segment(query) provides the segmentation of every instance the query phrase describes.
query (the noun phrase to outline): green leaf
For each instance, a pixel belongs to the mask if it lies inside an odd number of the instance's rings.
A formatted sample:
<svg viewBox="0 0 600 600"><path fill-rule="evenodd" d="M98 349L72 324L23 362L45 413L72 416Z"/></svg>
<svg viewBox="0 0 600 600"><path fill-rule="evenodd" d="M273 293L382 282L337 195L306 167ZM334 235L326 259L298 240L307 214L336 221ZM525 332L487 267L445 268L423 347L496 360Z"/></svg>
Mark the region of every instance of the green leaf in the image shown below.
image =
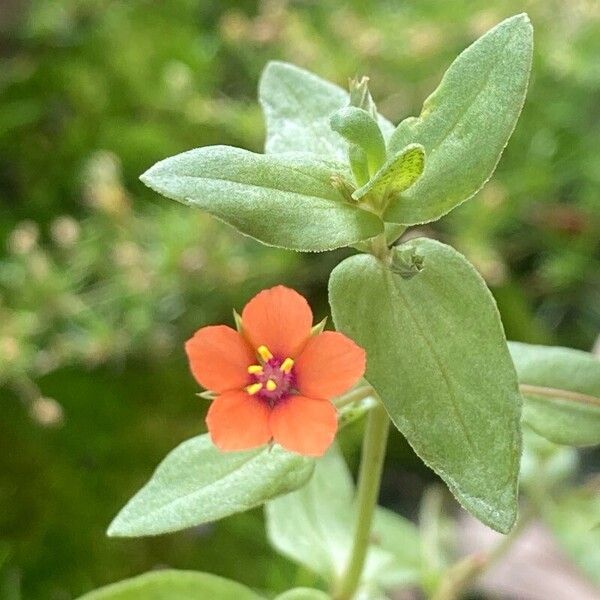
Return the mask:
<svg viewBox="0 0 600 600"><path fill-rule="evenodd" d="M575 491L571 491L554 501L550 501L543 511L543 517L550 525L559 543L568 555L589 577L595 584L600 585L600 494L598 489L583 489Z"/></svg>
<svg viewBox="0 0 600 600"><path fill-rule="evenodd" d="M149 482L133 497L112 522L108 530L108 536L127 537L153 535L175 531L219 519L260 505L269 499L297 488L305 483L311 476L314 464L314 460L283 450L277 446L241 452L221 452L212 445L208 435L202 435L186 441L173 450L157 468Z"/></svg>
<svg viewBox="0 0 600 600"><path fill-rule="evenodd" d="M369 172L375 173L385 160L386 154L385 141L376 121L370 113L358 107L348 106L337 111L330 117L330 125L332 129L341 135L351 144L359 146L367 156L368 168Z"/></svg>
<svg viewBox="0 0 600 600"><path fill-rule="evenodd" d="M228 146L210 146L189 151L160 161L139 178L149 187L167 197L201 209L228 223L242 232L266 244L301 251L321 251L349 245L376 235L383 230L383 224L378 217L347 202L331 182L331 176L344 172L345 166L317 159L309 155L291 154L275 156L267 156Z"/></svg>
<svg viewBox="0 0 600 600"><path fill-rule="evenodd" d="M532 28L527 15L521 14L503 21L459 55L444 76L440 85L425 102L418 118L411 117L400 124L389 141L389 152L394 153L414 142L424 146L427 157L427 164L423 175L415 185L391 202L385 215L385 220L410 225L436 220L476 193L491 176L514 128L524 102L531 65L532 51Z"/></svg>
<svg viewBox="0 0 600 600"><path fill-rule="evenodd" d="M514 362L525 401L523 415L525 422L539 434L556 443L577 446L600 444L600 360L591 354L574 349L509 342L509 348Z"/></svg>
<svg viewBox="0 0 600 600"><path fill-rule="evenodd" d="M372 578L381 583L384 588L395 588L415 584L419 582L421 567L421 542L418 529L412 522L389 510L379 507L376 512L374 519L372 539L373 546L393 555L393 564L374 565L375 569Z"/></svg>
<svg viewBox="0 0 600 600"><path fill-rule="evenodd" d="M295 588L277 596L275 600L331 600L331 597L326 593L319 590L308 588Z"/></svg>
<svg viewBox="0 0 600 600"><path fill-rule="evenodd" d="M382 167L368 183L354 192L352 196L355 200L359 200L368 194L377 202L387 198L392 198L412 186L419 178L423 172L425 164L425 156L423 146L416 144L412 144L398 152L389 160Z"/></svg>
<svg viewBox="0 0 600 600"><path fill-rule="evenodd" d="M531 490L532 495L539 494L540 487L547 490L555 487L564 486L565 480L571 479L578 469L578 453L574 448L562 445L558 445L539 435L525 423L523 429L523 448L521 460L520 479L520 489Z"/></svg>
<svg viewBox="0 0 600 600"><path fill-rule="evenodd" d="M284 62L270 62L266 67L261 78L259 89L259 99L265 115L267 130L267 138L265 148L267 154L283 153L292 151L307 152L329 159L334 159L347 162L347 145L344 139L332 130L329 125L329 118L336 111L350 103L349 94L341 88L305 70ZM390 136L394 128L390 122L379 115L378 122L385 139Z"/></svg>
<svg viewBox="0 0 600 600"><path fill-rule="evenodd" d="M308 484L295 492L266 503L267 534L271 543L278 551L322 576L328 582L336 581L345 568L348 554L351 544L354 490L352 479L343 458L335 445L317 462L313 476Z"/></svg>
<svg viewBox="0 0 600 600"><path fill-rule="evenodd" d="M155 572L151 572L104 587L81 596L79 600L197 600L201 599L222 600L259 600L263 598L241 584L211 574L191 571L161 570Z"/></svg>
<svg viewBox="0 0 600 600"><path fill-rule="evenodd" d="M406 437L420 457L441 476L464 507L489 526L502 532L509 531L515 521L517 509L517 484L521 444L520 419L521 398L496 305L483 280L463 256L450 247L433 240L420 238L401 246L393 252L412 250L423 259L422 270L409 279L393 273L388 267L371 255L352 256L336 267L331 275L329 289L332 314L336 328L352 338L367 351L367 379L379 394L396 426Z"/></svg>
<svg viewBox="0 0 600 600"><path fill-rule="evenodd" d="M336 582L344 571L352 544L352 533L354 525L354 485L346 464L338 449L335 445L317 464L310 483L293 493L272 500L266 505L267 533L271 544L281 553L312 570L331 583ZM378 582L382 585L394 585L417 581L416 566L419 560L418 534L415 525L388 511L379 508L375 518L372 547L369 552L362 583Z"/></svg>

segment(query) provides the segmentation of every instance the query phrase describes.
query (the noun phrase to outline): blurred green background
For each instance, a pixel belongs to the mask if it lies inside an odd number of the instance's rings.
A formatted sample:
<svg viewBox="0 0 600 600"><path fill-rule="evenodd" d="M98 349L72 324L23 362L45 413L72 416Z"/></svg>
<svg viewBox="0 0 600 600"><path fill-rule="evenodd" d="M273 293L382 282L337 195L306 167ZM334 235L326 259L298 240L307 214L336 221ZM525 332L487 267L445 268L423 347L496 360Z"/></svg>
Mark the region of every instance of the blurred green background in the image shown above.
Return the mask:
<svg viewBox="0 0 600 600"><path fill-rule="evenodd" d="M185 533L144 540L108 540L103 533L112 516L145 480L165 453L180 441L203 430L204 405L189 374L181 345L197 327L214 322L231 322L231 307L239 309L254 292L277 282L287 283L310 297L317 319L327 315L326 286L328 273L344 252L306 256L264 247L205 216L156 196L138 181L138 175L160 158L197 146L220 143L261 151L264 130L256 97L257 82L265 62L275 58L296 63L344 86L349 76L368 73L379 110L394 122L417 113L455 54L504 17L527 10L536 29L536 51L529 95L521 118L494 178L479 195L438 223L419 230L455 245L479 268L496 296L510 339L591 349L600 328L600 4L594 0L466 1L405 0L241 1L197 0L1 0L0 15L0 599L66 600L97 586L162 565L209 570L261 588L284 589L291 582L311 583L310 577L268 550L258 511ZM388 504L412 517L423 488L432 477L397 434L393 439L382 495ZM357 431L342 435L348 456L355 458Z"/></svg>

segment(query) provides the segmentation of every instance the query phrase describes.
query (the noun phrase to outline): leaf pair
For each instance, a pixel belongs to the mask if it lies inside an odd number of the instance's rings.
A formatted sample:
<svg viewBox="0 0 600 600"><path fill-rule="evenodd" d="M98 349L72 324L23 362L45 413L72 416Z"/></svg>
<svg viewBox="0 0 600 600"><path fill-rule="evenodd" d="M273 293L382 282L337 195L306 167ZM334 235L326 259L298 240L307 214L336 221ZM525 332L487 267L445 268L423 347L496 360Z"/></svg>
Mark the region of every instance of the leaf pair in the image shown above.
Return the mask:
<svg viewBox="0 0 600 600"><path fill-rule="evenodd" d="M383 233L384 224L377 216L342 197L329 182L332 175L350 178L346 140L329 126L332 115L349 104L349 95L340 88L294 66L276 62L268 65L262 77L259 94L267 122L266 156L222 146L204 148L161 161L141 177L145 184L168 197L200 208L266 244L302 251L321 251L355 244ZM355 193L354 200L368 199L379 208L386 208L384 221L407 225L435 220L477 192L490 176L515 125L524 100L531 62L532 42L531 25L524 14L503 21L460 55L449 69L437 90L426 100L420 117L405 120L395 129L387 120L377 115L377 124L387 145L387 162ZM417 158L407 167L402 157L409 147ZM349 132L339 122L335 129L351 136L357 133L353 119ZM356 107L348 118L362 113L371 118L365 111ZM423 152L428 162L423 166Z"/></svg>

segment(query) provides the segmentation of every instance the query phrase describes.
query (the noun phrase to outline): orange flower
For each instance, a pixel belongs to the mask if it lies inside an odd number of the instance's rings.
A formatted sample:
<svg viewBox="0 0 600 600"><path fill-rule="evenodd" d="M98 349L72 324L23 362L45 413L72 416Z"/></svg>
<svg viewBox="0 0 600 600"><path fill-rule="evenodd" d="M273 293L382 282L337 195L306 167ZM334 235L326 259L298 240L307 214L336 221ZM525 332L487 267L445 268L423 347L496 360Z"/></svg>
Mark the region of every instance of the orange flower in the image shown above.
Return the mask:
<svg viewBox="0 0 600 600"><path fill-rule="evenodd" d="M334 440L337 428L337 413L330 399L351 388L365 372L365 351L339 332L327 331L311 336L312 312L306 300L294 290L281 286L259 292L243 309L241 333L227 326L210 326L200 329L185 345L193 375L201 385L217 394L208 411L206 422L214 444L223 451L245 450L263 445L273 440L285 448L304 455L321 456Z"/></svg>

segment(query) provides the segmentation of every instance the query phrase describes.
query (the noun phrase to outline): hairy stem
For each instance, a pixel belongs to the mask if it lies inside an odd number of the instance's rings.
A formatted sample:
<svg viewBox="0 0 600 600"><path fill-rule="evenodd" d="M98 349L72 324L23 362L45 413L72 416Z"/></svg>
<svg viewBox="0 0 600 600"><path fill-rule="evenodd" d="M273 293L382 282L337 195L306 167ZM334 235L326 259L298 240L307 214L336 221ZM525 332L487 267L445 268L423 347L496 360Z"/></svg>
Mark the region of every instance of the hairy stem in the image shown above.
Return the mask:
<svg viewBox="0 0 600 600"><path fill-rule="evenodd" d="M378 499L390 421L383 405L379 405L371 410L368 417L359 472L356 518L352 549L347 567L333 595L336 600L350 600L354 595L358 587L365 562L369 545L373 517Z"/></svg>
<svg viewBox="0 0 600 600"><path fill-rule="evenodd" d="M385 232L373 238L370 242L370 253L383 262L386 263L389 261L390 254L390 250L386 239Z"/></svg>

